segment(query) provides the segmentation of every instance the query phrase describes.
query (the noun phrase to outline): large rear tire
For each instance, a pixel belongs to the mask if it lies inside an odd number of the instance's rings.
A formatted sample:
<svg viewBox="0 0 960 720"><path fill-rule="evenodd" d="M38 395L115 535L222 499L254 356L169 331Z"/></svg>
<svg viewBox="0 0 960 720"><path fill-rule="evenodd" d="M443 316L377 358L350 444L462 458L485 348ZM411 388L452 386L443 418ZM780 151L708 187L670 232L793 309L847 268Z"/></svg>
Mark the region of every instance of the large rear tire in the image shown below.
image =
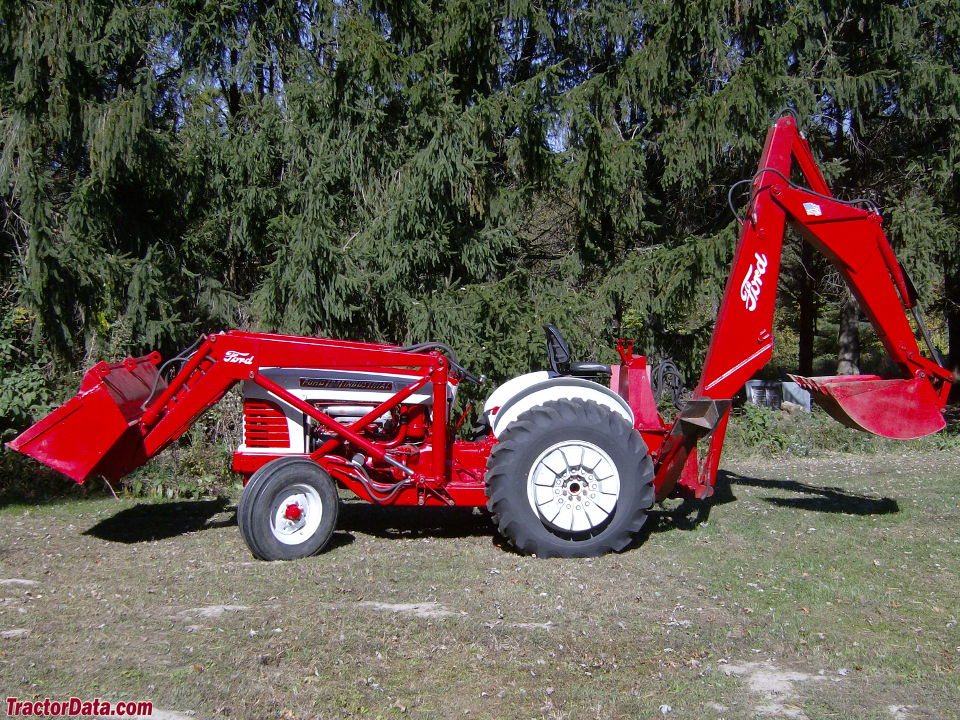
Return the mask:
<svg viewBox="0 0 960 720"><path fill-rule="evenodd" d="M238 506L237 519L242 536L254 556L263 560L287 560L307 557L319 553L328 543L335 528L339 509L339 499L336 485L330 476L316 463L306 458L288 457L271 461L254 473L245 487Z"/></svg>
<svg viewBox="0 0 960 720"><path fill-rule="evenodd" d="M490 456L486 478L487 505L501 533L521 552L542 557L589 557L624 549L646 522L647 512L654 502L653 465L642 437L623 417L592 401L557 399L524 412L502 432Z"/></svg>

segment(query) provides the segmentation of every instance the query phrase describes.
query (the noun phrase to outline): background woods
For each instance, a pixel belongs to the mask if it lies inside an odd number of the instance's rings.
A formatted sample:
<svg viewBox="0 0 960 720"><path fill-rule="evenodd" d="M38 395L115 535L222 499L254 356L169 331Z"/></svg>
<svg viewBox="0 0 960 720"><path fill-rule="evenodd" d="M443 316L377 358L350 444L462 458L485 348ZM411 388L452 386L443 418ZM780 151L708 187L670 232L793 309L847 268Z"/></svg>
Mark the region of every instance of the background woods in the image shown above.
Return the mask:
<svg viewBox="0 0 960 720"><path fill-rule="evenodd" d="M729 185L753 174L767 125L784 106L797 112L838 196L871 198L884 210L889 234L916 284L938 342L960 368L960 117L960 6L947 0L829 2L661 1L431 3L204 0L0 0L0 373L0 431L20 430L75 372L99 359L158 348L167 355L203 332L235 327L405 343L437 338L459 349L466 363L496 379L543 363L541 323L558 323L580 355L608 358L615 336L634 337L649 355L671 355L692 378L700 366L735 240L736 222L726 203ZM877 366L879 349L829 267L793 241L780 290L777 369L834 372L838 350L847 370Z"/></svg>

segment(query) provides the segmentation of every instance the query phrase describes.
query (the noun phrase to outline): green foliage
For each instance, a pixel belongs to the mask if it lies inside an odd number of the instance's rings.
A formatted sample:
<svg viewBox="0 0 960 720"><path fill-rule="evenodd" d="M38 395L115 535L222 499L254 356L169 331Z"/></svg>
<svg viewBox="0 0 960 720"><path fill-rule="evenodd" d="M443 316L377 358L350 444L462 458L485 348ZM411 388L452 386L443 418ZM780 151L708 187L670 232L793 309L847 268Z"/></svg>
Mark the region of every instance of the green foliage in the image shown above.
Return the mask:
<svg viewBox="0 0 960 720"><path fill-rule="evenodd" d="M230 471L232 453L240 433L239 427L242 422L242 404L238 392L230 392L217 404L198 419L179 442L122 480L122 490L129 495L168 498L194 498L228 495L239 481L237 476Z"/></svg>
<svg viewBox="0 0 960 720"><path fill-rule="evenodd" d="M52 358L45 348L32 346L29 340L36 318L22 307L0 302L0 378L0 442L6 442L14 437L18 430L27 426L51 409L50 382L45 372Z"/></svg>
<svg viewBox="0 0 960 720"><path fill-rule="evenodd" d="M86 487L80 486L57 472L47 468L27 457L3 448L0 452L0 507L15 503L33 503L53 501L61 499L100 496L107 493L105 485L99 480Z"/></svg>
<svg viewBox="0 0 960 720"><path fill-rule="evenodd" d="M793 413L747 404L732 413L724 446L724 455L736 457L754 456L771 457L810 457L840 453L857 454L927 452L932 450L956 452L960 447L960 426L954 418L942 432L921 439L909 441L887 439L840 425L816 406L810 414L801 412Z"/></svg>
<svg viewBox="0 0 960 720"><path fill-rule="evenodd" d="M192 499L229 494L238 481L237 477L228 472L232 450L220 445L192 444L181 443L173 448L170 452L160 456L122 480L122 491L133 497L181 498Z"/></svg>
<svg viewBox="0 0 960 720"><path fill-rule="evenodd" d="M768 409L747 403L735 416L732 424L736 431L729 433L735 447L747 448L759 454L777 454L785 450L789 445L789 436L784 432L780 418Z"/></svg>

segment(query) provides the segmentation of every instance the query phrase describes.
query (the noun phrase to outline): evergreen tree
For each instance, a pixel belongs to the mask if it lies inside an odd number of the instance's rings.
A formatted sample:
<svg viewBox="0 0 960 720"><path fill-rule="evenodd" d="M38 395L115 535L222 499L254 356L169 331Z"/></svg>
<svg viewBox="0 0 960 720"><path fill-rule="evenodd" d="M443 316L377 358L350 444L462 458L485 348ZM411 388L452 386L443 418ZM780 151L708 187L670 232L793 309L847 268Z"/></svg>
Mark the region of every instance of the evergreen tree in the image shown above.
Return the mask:
<svg viewBox="0 0 960 720"><path fill-rule="evenodd" d="M615 199L637 197L640 213L621 212L618 217L636 219L612 254L617 259L602 272L610 313L626 304L629 330L644 336L644 346L653 347L665 329L672 329L687 370L698 368L733 244L734 228L722 198L730 182L752 175L766 129L781 107L798 111L831 183L840 196L873 196L886 210L889 234L927 299L943 279L942 267L956 263L958 216L956 210L958 79L957 34L960 12L955 3L936 1L905 3L872 1L849 3L606 3L588 6L577 17L575 53L587 51L575 66L590 74L568 92L572 129L588 128L573 137L569 155L584 167L576 177L607 182L622 175L614 158L630 157L631 148L643 159L623 175L638 184L630 192L619 188ZM615 188L585 185L581 179L582 219L599 219L608 242L616 238L601 202L610 202ZM816 317L815 294L806 289L797 313L804 366L811 366ZM812 263L798 263L793 286L803 286ZM823 280L816 273L808 279L817 285Z"/></svg>

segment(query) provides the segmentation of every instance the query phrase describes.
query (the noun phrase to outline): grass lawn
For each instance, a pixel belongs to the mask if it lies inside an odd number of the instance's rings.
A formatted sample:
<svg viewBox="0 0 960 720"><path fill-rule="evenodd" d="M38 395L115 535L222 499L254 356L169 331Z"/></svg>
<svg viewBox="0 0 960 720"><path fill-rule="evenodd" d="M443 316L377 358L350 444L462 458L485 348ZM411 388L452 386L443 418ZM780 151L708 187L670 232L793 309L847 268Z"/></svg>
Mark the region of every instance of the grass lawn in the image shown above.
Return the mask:
<svg viewBox="0 0 960 720"><path fill-rule="evenodd" d="M960 460L952 451L726 462L716 500L705 518L673 502L655 512L644 541L625 553L589 560L541 560L516 555L497 541L485 516L464 510L385 509L347 502L331 550L317 557L290 563L257 563L242 544L230 500L160 501L97 499L0 509L0 687L8 696L153 701L155 718L599 718L743 718L944 719L960 717L960 509Z"/></svg>

